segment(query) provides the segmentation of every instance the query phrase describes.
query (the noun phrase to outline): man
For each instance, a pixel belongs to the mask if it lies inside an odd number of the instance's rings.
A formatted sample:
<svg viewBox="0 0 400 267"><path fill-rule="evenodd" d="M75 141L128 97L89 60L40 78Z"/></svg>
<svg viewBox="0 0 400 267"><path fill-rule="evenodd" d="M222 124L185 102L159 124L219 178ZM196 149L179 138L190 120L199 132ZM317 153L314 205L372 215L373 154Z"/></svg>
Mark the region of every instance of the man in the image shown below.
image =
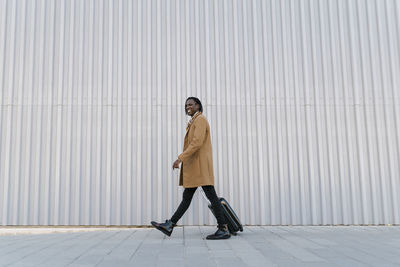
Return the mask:
<svg viewBox="0 0 400 267"><path fill-rule="evenodd" d="M176 224L186 211L190 205L192 198L198 186L202 187L213 208L218 224L218 228L215 233L207 236L207 239L214 240L231 238L227 225L226 220L223 214L223 208L216 194L214 186L214 181L210 127L206 118L202 115L203 109L201 102L198 98L190 97L185 101L185 113L191 117L186 129L183 152L179 155L177 160L173 164L173 169L178 168L181 164L180 178L179 185L184 187L183 198L178 208L172 217L164 223L158 223L152 220L151 224L166 235L170 236Z"/></svg>

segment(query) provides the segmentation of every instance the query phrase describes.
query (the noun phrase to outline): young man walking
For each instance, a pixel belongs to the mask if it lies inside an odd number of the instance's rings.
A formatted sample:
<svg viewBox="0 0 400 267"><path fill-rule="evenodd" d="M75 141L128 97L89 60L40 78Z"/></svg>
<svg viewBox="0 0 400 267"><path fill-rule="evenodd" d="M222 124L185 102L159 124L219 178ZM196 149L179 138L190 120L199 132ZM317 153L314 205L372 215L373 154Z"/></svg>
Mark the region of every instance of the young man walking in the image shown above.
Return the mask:
<svg viewBox="0 0 400 267"><path fill-rule="evenodd" d="M202 115L203 109L202 105L199 99L194 97L189 97L185 103L185 111L191 118L186 128L186 133L184 141L184 147L183 152L179 155L177 160L173 164L173 169L181 167L179 185L184 187L183 198L178 208L171 218L164 223L159 223L152 220L151 224L166 235L170 236L175 225L184 214L190 205L192 199L197 187L201 186L210 201L216 217L218 225L217 231L213 234L207 236L206 238L211 240L226 239L231 237L227 225L226 220L223 214L223 208L219 200L214 187L214 181L210 127L206 118Z"/></svg>

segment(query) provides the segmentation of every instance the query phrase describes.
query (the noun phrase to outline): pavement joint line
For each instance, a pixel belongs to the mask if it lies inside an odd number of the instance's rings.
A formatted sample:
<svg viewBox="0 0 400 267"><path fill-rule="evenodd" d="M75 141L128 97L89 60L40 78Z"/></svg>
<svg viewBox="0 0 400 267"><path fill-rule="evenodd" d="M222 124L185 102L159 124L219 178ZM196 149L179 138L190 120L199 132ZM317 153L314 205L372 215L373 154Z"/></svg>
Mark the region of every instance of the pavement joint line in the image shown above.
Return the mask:
<svg viewBox="0 0 400 267"><path fill-rule="evenodd" d="M207 241L206 241L207 239L202 238L202 239L205 244L207 248L208 254L211 254L209 258L215 265L216 266L221 266L218 263L218 259L214 256L213 256L211 252L212 250L209 245ZM199 225L199 231L202 236L206 234L205 233L204 231L201 231L205 228L203 227L202 229Z"/></svg>
<svg viewBox="0 0 400 267"><path fill-rule="evenodd" d="M363 264L367 264L368 266L368 264L359 260L358 258L350 256L340 251L335 250L333 250L337 253L350 258L351 259L358 262L359 263ZM307 240L315 243L315 241L309 239L309 237L303 237L304 239L308 239ZM367 253L363 251L358 249L359 252L360 251L362 253ZM356 250L357 252L357 249L351 248L349 249ZM287 230L285 231L290 231L288 230ZM296 235L298 235L297 233ZM347 236L349 236L348 234Z"/></svg>
<svg viewBox="0 0 400 267"><path fill-rule="evenodd" d="M42 236L36 235L31 235L33 236L28 236L28 237L27 241L26 239L24 240L25 242L28 241L40 241L41 237ZM28 247L33 244L27 244L29 245L24 244L26 245L19 247L17 247L17 249L9 251L3 255L7 254L12 253L18 250L18 249L22 249ZM21 239L23 239L22 237Z"/></svg>
<svg viewBox="0 0 400 267"><path fill-rule="evenodd" d="M31 255L49 247L56 243L58 243L61 241L57 240L54 242L53 242L50 244L46 246L41 248L38 250L32 251L32 252L25 255L21 258L16 260L17 261L12 262L7 265L5 266L7 266L17 263L25 258L26 258ZM63 242L67 240L70 240L76 237L73 236L72 237L70 236L65 236L67 237L62 240L62 242Z"/></svg>
<svg viewBox="0 0 400 267"><path fill-rule="evenodd" d="M364 226L360 227L357 227L358 232L362 232L366 236L364 237L363 235L363 240L367 239L376 243L382 244L383 243L379 240L373 240L370 236L369 234L371 229L376 229L376 227L366 230L368 229ZM293 235L306 239L311 242L315 243L315 241L311 240L310 240L308 236L302 236L297 232L292 229L284 229L289 232ZM360 243L360 241L359 236L351 235L347 234L346 237L351 241L363 245L366 243ZM359 246L354 246L356 251L357 250L361 252L361 253L365 253L370 254L368 249L368 251L367 251ZM385 256L384 256L380 257L385 260ZM368 242L366 246L370 246ZM383 231L381 229L380 227L379 231ZM381 258L377 257L375 258ZM330 245L325 245L328 246Z"/></svg>
<svg viewBox="0 0 400 267"><path fill-rule="evenodd" d="M128 261L130 262L134 256L137 252L144 242L146 238L147 237L148 237L152 230L148 231L148 232L140 243L137 247L136 249L131 256L130 256Z"/></svg>
<svg viewBox="0 0 400 267"><path fill-rule="evenodd" d="M71 262L66 265L67 266L71 265L72 264L76 261L87 252L96 247L100 244L106 240L107 240L112 237L118 234L120 232L115 233L110 237L107 236L104 238L99 242L88 248L82 253L71 261ZM102 233L100 233L96 236L98 236Z"/></svg>
<svg viewBox="0 0 400 267"><path fill-rule="evenodd" d="M113 249L115 249L119 247L127 240L138 231L133 231L132 233L125 238L109 251L106 255L110 255L112 253ZM104 261L104 257L102 257L101 261L100 261L94 266L97 266L103 262Z"/></svg>
<svg viewBox="0 0 400 267"><path fill-rule="evenodd" d="M74 237L69 239L65 239L69 241L70 240L72 240L78 237L80 237L84 235L86 233L80 233L80 235ZM42 259L44 260L39 263L42 263L46 262L49 258L50 257L48 257L44 259ZM71 245L67 247L69 248L75 246L73 245L75 244L71 244ZM28 256L23 257L25 258ZM59 242L60 241L56 242L59 243ZM56 251L55 253L57 253ZM18 263L17 261L16 263ZM22 258L21 259L22 261Z"/></svg>

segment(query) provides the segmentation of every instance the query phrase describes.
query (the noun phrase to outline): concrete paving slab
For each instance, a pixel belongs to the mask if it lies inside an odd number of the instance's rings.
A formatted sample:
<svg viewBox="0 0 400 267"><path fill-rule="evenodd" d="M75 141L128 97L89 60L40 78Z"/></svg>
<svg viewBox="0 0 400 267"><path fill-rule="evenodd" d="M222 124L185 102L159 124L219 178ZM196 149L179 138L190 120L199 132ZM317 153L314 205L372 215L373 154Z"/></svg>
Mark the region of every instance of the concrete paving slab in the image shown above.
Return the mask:
<svg viewBox="0 0 400 267"><path fill-rule="evenodd" d="M175 228L170 238L154 228L133 228L96 231L58 232L50 228L46 234L28 234L25 230L22 235L0 236L0 267L19 267L42 266L46 267L71 266L81 267L96 266L104 267L137 266L191 266L213 266L217 267L224 266L234 267L239 266L305 266L309 267L318 266L338 266L342 267L367 266L400 266L400 257L398 253L400 246L400 226L394 226L353 226L349 227L335 226L246 226L244 231L226 240L213 241L204 239L207 235L212 233L216 230L216 226L184 226Z"/></svg>

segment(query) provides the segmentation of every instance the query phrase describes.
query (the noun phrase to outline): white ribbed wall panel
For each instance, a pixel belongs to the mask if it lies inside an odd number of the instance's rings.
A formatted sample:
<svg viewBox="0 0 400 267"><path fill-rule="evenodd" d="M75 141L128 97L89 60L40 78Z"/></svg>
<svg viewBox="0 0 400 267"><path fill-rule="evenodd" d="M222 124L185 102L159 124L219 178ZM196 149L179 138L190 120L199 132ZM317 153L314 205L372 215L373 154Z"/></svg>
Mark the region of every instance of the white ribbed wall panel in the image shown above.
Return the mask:
<svg viewBox="0 0 400 267"><path fill-rule="evenodd" d="M400 224L400 1L396 0L167 0L86 0L0 0L0 225L141 225L170 217L180 202L182 191L170 166L182 149L185 130L184 100L189 96L198 96L202 101L211 126L217 192L229 200L244 224L294 225L345 224ZM200 194L196 193L191 206L180 224L216 224Z"/></svg>

